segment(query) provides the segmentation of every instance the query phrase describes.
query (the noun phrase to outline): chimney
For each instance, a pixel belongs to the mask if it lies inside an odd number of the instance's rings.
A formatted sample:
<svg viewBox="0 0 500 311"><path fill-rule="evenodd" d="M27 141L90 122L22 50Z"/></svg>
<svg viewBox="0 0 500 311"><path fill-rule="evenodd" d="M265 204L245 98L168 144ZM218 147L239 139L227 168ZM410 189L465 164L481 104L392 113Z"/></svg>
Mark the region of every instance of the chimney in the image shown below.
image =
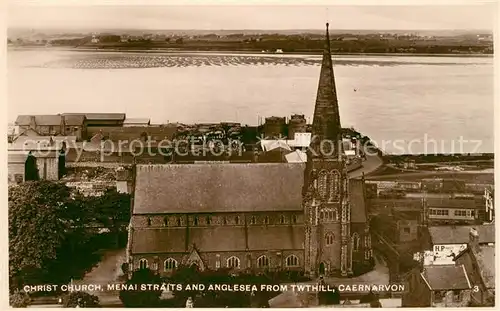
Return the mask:
<svg viewBox="0 0 500 311"><path fill-rule="evenodd" d="M469 234L469 247L474 251L478 252L479 250L479 235L478 231L474 228L471 228Z"/></svg>

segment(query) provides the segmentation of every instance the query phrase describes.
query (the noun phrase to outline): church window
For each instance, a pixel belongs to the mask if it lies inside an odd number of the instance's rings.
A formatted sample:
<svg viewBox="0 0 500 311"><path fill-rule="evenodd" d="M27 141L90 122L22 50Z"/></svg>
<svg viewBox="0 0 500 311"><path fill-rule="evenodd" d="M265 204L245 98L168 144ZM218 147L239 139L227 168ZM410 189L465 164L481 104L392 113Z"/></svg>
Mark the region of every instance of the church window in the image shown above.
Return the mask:
<svg viewBox="0 0 500 311"><path fill-rule="evenodd" d="M196 215L193 219L193 223L196 227L198 224L198 218Z"/></svg>
<svg viewBox="0 0 500 311"><path fill-rule="evenodd" d="M352 237L353 249L353 251L358 251L359 249L359 241L360 239L357 233L354 233Z"/></svg>
<svg viewBox="0 0 500 311"><path fill-rule="evenodd" d="M235 218L235 224L238 225L240 224L240 218L241 217L237 216Z"/></svg>
<svg viewBox="0 0 500 311"><path fill-rule="evenodd" d="M269 224L269 216L265 216L265 221L264 221L266 225Z"/></svg>
<svg viewBox="0 0 500 311"><path fill-rule="evenodd" d="M286 266L289 267L295 267L299 265L298 262L299 262L298 257L294 255L291 255L286 258Z"/></svg>
<svg viewBox="0 0 500 311"><path fill-rule="evenodd" d="M262 268L270 267L269 266L269 260L267 256L263 255L264 256L260 256L257 260L257 267Z"/></svg>
<svg viewBox="0 0 500 311"><path fill-rule="evenodd" d="M338 200L339 194L340 173L336 170L332 170L330 173L330 184L329 182L330 188L330 198L328 198L332 201L334 201Z"/></svg>
<svg viewBox="0 0 500 311"><path fill-rule="evenodd" d="M178 264L176 260L172 258L168 258L168 259L164 261L164 271L171 271L176 269Z"/></svg>
<svg viewBox="0 0 500 311"><path fill-rule="evenodd" d="M325 172L324 170L320 172L318 176L318 192L321 198L323 199L326 197L327 191L327 176L328 178L326 171Z"/></svg>
<svg viewBox="0 0 500 311"><path fill-rule="evenodd" d="M207 216L206 219L206 224L209 225L211 224L211 216Z"/></svg>
<svg viewBox="0 0 500 311"><path fill-rule="evenodd" d="M168 226L168 217L164 217L164 226Z"/></svg>
<svg viewBox="0 0 500 311"><path fill-rule="evenodd" d="M280 215L280 224L285 224L285 216L284 215Z"/></svg>
<svg viewBox="0 0 500 311"><path fill-rule="evenodd" d="M151 219L151 218L148 217L147 220L147 226L151 226L151 222L152 224Z"/></svg>
<svg viewBox="0 0 500 311"><path fill-rule="evenodd" d="M325 235L326 245L332 245L334 242L334 237L333 233L328 233Z"/></svg>
<svg viewBox="0 0 500 311"><path fill-rule="evenodd" d="M230 256L232 257L228 258L226 263L228 268L239 268L240 266L240 262L239 258L235 256Z"/></svg>
<svg viewBox="0 0 500 311"><path fill-rule="evenodd" d="M143 258L144 259L140 259L139 262L139 268L142 269L147 269L148 267L148 262L147 260Z"/></svg>
<svg viewBox="0 0 500 311"><path fill-rule="evenodd" d="M215 268L218 269L221 267L220 256L219 254L216 254L216 257Z"/></svg>
<svg viewBox="0 0 500 311"><path fill-rule="evenodd" d="M153 262L152 266L152 270L154 271L158 270L158 263L157 262Z"/></svg>
<svg viewBox="0 0 500 311"><path fill-rule="evenodd" d="M291 220L292 218L292 223L295 224L297 223L297 215L293 214Z"/></svg>
<svg viewBox="0 0 500 311"><path fill-rule="evenodd" d="M252 225L256 224L256 217L254 216L252 216L250 222Z"/></svg>

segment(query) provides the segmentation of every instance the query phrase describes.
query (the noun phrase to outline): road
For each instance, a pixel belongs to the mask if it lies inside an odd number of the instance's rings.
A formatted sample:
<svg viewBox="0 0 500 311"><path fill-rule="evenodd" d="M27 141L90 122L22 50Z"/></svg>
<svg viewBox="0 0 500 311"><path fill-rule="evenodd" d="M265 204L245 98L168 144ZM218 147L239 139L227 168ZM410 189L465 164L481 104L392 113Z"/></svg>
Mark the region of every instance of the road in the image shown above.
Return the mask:
<svg viewBox="0 0 500 311"><path fill-rule="evenodd" d="M103 290L89 293L99 297L99 302L102 307L107 307L122 306L121 302L119 299L119 293L116 291L107 291L107 284L111 284L120 282L121 284L120 277L122 276L121 265L125 260L125 249L118 250L109 250L104 253L102 259L99 263L93 270L86 274L82 280L77 280L73 281L73 284L98 284L102 286Z"/></svg>
<svg viewBox="0 0 500 311"><path fill-rule="evenodd" d="M358 178L362 176L364 172L365 177L366 176L375 171L384 164L381 158L377 155L367 155L366 160L362 162L362 167L348 173L349 178Z"/></svg>

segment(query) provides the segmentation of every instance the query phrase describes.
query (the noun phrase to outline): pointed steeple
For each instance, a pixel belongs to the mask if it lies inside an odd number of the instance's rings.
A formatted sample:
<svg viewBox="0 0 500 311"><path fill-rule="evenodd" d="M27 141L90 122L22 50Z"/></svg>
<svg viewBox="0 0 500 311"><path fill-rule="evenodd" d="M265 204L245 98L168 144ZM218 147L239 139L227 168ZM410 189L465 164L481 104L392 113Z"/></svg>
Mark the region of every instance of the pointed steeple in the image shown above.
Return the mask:
<svg viewBox="0 0 500 311"><path fill-rule="evenodd" d="M340 146L341 134L341 128L338 104L333 66L330 47L330 41L328 28L329 24L326 22L326 30L325 45L322 62L313 119L312 128L312 135L314 139L311 146L319 156L331 153L324 148L329 144L336 149L331 156L334 157L339 155L338 148ZM320 149L321 141L327 140L331 143L323 143L323 148Z"/></svg>

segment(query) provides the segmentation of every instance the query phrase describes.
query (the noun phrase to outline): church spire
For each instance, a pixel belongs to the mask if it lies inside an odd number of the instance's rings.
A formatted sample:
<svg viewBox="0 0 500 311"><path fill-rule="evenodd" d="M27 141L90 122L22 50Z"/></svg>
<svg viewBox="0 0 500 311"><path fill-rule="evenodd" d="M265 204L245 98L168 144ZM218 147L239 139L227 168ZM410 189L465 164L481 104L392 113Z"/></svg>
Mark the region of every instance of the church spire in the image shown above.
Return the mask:
<svg viewBox="0 0 500 311"><path fill-rule="evenodd" d="M312 135L314 139L311 146L319 156L324 155L338 156L342 153L338 150L341 145L341 128L336 88L331 54L329 32L328 28L329 24L326 22L326 30L325 45L322 62L313 119L312 128ZM328 149L328 144L335 148L333 155ZM322 141L329 141L320 146Z"/></svg>

